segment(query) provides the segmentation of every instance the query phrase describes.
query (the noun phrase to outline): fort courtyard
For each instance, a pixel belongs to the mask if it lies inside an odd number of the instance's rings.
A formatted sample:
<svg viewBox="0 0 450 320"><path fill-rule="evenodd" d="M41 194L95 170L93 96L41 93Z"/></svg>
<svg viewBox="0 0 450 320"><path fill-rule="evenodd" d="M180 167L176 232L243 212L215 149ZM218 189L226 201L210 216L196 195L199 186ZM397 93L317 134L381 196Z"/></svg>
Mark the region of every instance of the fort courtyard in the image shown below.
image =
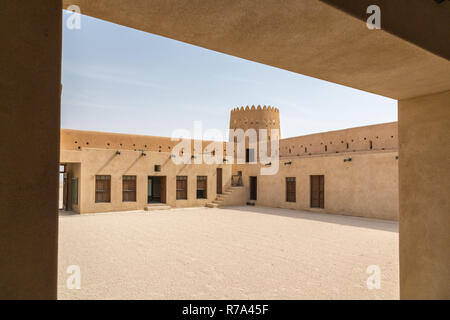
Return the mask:
<svg viewBox="0 0 450 320"><path fill-rule="evenodd" d="M381 220L314 212L255 206L237 206L216 208L199 207L164 210L100 213L85 215L62 213L59 222L58 299L399 299L398 225L396 221ZM71 275L66 271L72 265L79 266L80 276L80 289L68 289L67 280ZM380 271L380 288L368 288L367 281L372 274L366 270L370 266L378 266Z"/></svg>

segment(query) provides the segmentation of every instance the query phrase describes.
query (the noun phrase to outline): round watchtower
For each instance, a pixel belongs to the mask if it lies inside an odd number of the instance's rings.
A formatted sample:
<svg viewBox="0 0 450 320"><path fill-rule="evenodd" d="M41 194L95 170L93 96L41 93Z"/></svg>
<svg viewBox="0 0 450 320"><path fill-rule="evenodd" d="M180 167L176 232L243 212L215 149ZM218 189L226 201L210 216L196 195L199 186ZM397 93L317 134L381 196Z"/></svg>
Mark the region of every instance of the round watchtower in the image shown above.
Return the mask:
<svg viewBox="0 0 450 320"><path fill-rule="evenodd" d="M254 106L250 107L244 107L236 108L231 111L230 122L230 129L242 129L245 131L250 128L255 129L259 134L259 129L267 129L267 133L270 138L271 133L271 129L276 129L280 130L280 118L279 111L277 108L270 106L256 107Z"/></svg>

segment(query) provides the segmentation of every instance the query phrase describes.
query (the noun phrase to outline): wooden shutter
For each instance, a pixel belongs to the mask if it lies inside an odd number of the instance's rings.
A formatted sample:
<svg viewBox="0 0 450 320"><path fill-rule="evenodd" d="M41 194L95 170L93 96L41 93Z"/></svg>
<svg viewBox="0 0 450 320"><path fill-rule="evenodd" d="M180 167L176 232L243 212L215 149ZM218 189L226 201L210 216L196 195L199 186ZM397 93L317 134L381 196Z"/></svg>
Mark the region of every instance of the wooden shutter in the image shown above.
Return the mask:
<svg viewBox="0 0 450 320"><path fill-rule="evenodd" d="M294 177L289 177L287 178L286 179L286 201L289 202L296 202L296 178Z"/></svg>
<svg viewBox="0 0 450 320"><path fill-rule="evenodd" d="M135 202L136 200L136 176L123 176L123 202Z"/></svg>
<svg viewBox="0 0 450 320"><path fill-rule="evenodd" d="M176 187L176 199L179 200L187 200L187 176L177 176Z"/></svg>
<svg viewBox="0 0 450 320"><path fill-rule="evenodd" d="M324 186L324 176L322 175L320 176L319 177L319 197L320 201L319 202L319 206L320 208L324 208L324 191L325 193Z"/></svg>
<svg viewBox="0 0 450 320"><path fill-rule="evenodd" d="M207 199L207 177L205 176L198 176L197 179L197 199Z"/></svg>
<svg viewBox="0 0 450 320"><path fill-rule="evenodd" d="M108 202L110 202L111 198L110 196L111 188L111 176L101 175L97 176L96 177L96 195L95 193L96 201L97 203Z"/></svg>

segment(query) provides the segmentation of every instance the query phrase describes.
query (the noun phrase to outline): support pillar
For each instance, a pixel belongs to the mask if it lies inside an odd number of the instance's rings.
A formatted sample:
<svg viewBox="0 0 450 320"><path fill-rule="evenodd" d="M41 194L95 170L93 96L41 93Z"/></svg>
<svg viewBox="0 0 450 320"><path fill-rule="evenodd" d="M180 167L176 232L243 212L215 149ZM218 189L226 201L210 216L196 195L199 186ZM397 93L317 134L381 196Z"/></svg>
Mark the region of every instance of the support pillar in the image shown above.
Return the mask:
<svg viewBox="0 0 450 320"><path fill-rule="evenodd" d="M0 200L0 299L56 299L57 281L58 204L58 181L61 69L62 1L48 0L39 1L8 1L2 5L0 12L0 27L2 52L0 57Z"/></svg>
<svg viewBox="0 0 450 320"><path fill-rule="evenodd" d="M450 91L399 101L399 210L400 295L401 299L450 299L450 145Z"/></svg>

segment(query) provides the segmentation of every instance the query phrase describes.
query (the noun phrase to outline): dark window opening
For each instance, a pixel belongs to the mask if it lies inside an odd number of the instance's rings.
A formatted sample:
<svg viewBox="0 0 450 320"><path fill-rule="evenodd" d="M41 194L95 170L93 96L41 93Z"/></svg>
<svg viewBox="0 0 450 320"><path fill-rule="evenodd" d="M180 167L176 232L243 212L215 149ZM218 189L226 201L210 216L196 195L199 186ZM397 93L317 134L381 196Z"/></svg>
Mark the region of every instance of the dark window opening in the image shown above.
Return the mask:
<svg viewBox="0 0 450 320"><path fill-rule="evenodd" d="M246 163L253 163L254 161L254 149L246 149Z"/></svg>
<svg viewBox="0 0 450 320"><path fill-rule="evenodd" d="M250 162L250 149L246 149L246 161L245 159L246 163L248 163Z"/></svg>

